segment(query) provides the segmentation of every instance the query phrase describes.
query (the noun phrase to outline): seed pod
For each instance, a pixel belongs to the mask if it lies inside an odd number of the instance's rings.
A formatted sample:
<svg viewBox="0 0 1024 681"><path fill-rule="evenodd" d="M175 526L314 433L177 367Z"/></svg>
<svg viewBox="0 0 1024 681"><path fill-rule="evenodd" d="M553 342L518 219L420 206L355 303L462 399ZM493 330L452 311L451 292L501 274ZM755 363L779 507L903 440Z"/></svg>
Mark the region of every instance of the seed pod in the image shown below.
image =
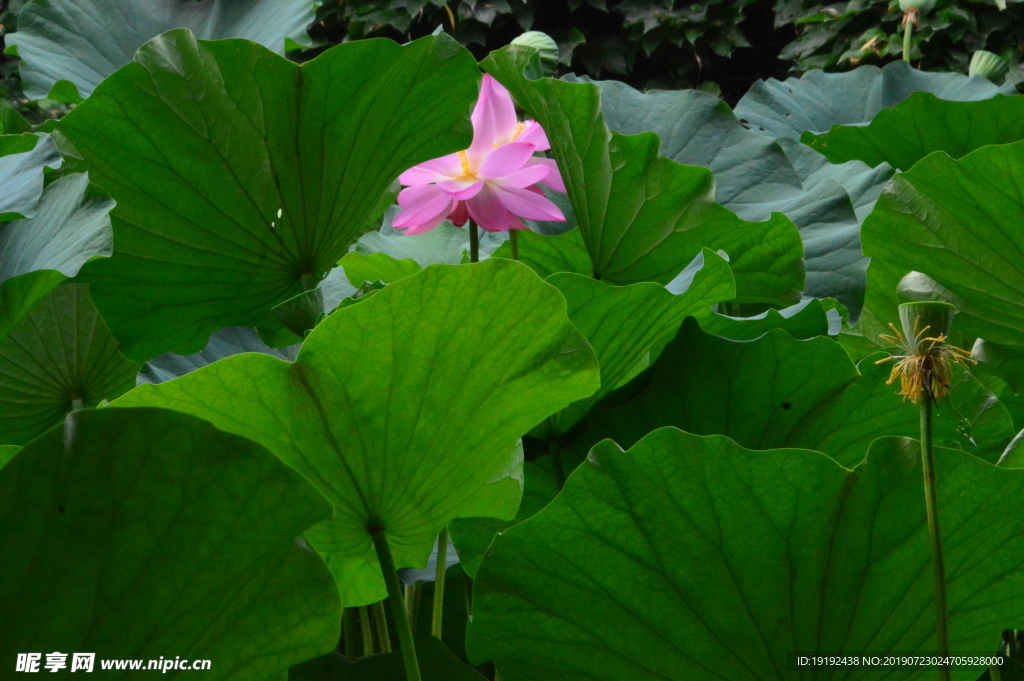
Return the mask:
<svg viewBox="0 0 1024 681"><path fill-rule="evenodd" d="M952 304L938 301L923 301L900 304L898 309L903 333L912 352L917 354L929 348L937 343L941 344L950 332L954 316L957 310Z"/></svg>
<svg viewBox="0 0 1024 681"><path fill-rule="evenodd" d="M905 13L913 9L917 10L921 15L926 14L934 8L936 4L936 0L900 0L899 4L901 10Z"/></svg>
<svg viewBox="0 0 1024 681"><path fill-rule="evenodd" d="M984 50L979 50L974 52L969 67L969 76L981 76L989 80L998 85L1003 83L1009 70L1009 63L998 55Z"/></svg>
<svg viewBox="0 0 1024 681"><path fill-rule="evenodd" d="M557 43L548 35L539 31L529 31L522 34L511 41L511 45L520 45L533 48L537 50L542 75L551 76L558 66L559 52Z"/></svg>

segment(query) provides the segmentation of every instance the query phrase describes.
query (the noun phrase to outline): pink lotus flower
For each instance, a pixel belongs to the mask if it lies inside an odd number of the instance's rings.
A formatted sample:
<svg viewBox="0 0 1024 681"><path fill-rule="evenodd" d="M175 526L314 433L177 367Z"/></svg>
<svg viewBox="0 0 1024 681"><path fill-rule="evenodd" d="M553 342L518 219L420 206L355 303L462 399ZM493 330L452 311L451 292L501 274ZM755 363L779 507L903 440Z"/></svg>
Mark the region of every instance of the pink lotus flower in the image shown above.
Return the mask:
<svg viewBox="0 0 1024 681"><path fill-rule="evenodd" d="M543 128L535 121L517 122L513 100L507 90L488 74L484 74L480 97L471 117L474 131L473 141L469 149L425 162L404 172L398 179L407 187L400 192L397 202L402 208L392 225L410 235L431 231L448 217L459 227L471 218L484 230L497 232L526 228L521 219L565 221L564 216L557 206L545 197L537 184L543 184L556 191L565 192L565 186L554 160L533 156L537 152L547 150L550 145Z"/></svg>

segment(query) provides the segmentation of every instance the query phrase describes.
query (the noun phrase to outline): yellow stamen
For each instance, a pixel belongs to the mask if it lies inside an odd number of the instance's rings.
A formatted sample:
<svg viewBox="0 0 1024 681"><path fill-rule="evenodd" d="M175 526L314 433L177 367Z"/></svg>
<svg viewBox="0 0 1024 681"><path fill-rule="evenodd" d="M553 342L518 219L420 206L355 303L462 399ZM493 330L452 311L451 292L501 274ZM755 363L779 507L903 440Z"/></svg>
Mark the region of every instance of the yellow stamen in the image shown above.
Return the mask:
<svg viewBox="0 0 1024 681"><path fill-rule="evenodd" d="M471 168L469 161L468 156L466 151L459 151L458 153L461 163L464 175L470 176L474 175Z"/></svg>
<svg viewBox="0 0 1024 681"><path fill-rule="evenodd" d="M951 387L950 382L953 364L958 363L966 367L968 362L976 363L971 353L956 347L945 344L946 338L942 333L936 337L923 337L930 327L926 327L916 334L915 338L910 341L893 325L889 324L895 336L882 335L881 338L903 350L906 354L890 356L877 361L876 365L897 359L886 384L892 384L898 376L901 381L901 395L915 403L920 402L926 391L934 399L940 399L948 394Z"/></svg>

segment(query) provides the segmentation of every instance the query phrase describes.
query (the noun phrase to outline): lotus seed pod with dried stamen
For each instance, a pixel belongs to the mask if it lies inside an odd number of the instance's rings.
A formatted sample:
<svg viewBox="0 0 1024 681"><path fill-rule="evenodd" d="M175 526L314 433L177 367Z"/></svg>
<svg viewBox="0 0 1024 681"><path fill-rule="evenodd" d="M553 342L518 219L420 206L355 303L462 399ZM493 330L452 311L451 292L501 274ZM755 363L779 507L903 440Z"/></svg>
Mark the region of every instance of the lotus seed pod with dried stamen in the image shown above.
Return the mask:
<svg viewBox="0 0 1024 681"><path fill-rule="evenodd" d="M934 399L940 399L948 394L953 366L956 362L965 366L968 361L974 362L969 352L945 343L951 328L956 309L952 304L938 301L923 301L900 304L899 309L902 332L890 323L895 335L881 337L898 348L904 353L881 359L878 363L896 360L889 379L890 385L898 376L901 381L901 394L917 404L927 395Z"/></svg>

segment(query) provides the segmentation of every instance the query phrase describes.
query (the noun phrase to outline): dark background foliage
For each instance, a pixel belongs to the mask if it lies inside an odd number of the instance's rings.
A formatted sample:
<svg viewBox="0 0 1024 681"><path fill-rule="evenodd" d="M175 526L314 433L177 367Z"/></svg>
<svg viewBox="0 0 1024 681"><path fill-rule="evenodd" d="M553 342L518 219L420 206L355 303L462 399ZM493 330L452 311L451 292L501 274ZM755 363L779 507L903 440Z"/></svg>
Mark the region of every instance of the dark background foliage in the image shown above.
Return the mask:
<svg viewBox="0 0 1024 681"><path fill-rule="evenodd" d="M899 0L862 0L825 4L817 0L712 0L700 3L671 0L324 0L310 31L318 47L292 56L304 61L333 44L349 40L381 36L403 41L427 35L441 26L481 58L527 30L543 31L555 39L560 49L560 72L573 72L597 78L623 80L638 88L702 88L734 104L756 79L797 75L811 69L847 70L866 63L881 64L901 57ZM1008 0L1002 11L993 0L939 0L937 7L922 19L911 58L923 69L966 72L972 53L980 48L995 52L1011 63L1010 77L1015 83L1024 79L1020 67L1024 36L1024 0ZM17 60L8 54L0 64L0 97L35 122L62 114L63 108L55 103L24 101L17 80ZM0 0L0 36L16 29L17 14L26 0Z"/></svg>

